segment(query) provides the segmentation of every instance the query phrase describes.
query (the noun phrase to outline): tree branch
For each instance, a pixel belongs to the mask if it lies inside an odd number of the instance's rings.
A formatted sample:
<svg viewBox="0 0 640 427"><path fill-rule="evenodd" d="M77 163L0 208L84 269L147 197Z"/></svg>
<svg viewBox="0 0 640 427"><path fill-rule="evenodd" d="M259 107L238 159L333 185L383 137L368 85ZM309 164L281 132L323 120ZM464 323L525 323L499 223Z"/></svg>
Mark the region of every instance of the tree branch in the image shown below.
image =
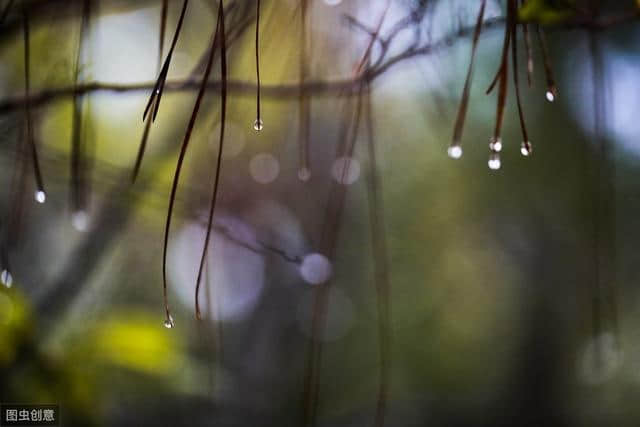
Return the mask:
<svg viewBox="0 0 640 427"><path fill-rule="evenodd" d="M425 56L452 46L459 39L469 37L473 32L474 26L464 27L437 41L410 48L387 59L372 68L366 69L358 77L326 81L310 81L303 84L294 83L281 85L263 85L261 89L262 96L268 98L298 98L302 90L304 94L318 96L339 93L346 95L355 95L363 82L371 82L397 64L406 60L419 56ZM97 82L91 82L74 87L70 86L33 92L26 99L24 95L18 95L0 100L0 116L24 107L27 101L33 109L61 99L94 92L125 92L148 91L153 88L154 82L124 84ZM581 18L549 27L550 30L561 31L580 29L601 31L638 20L640 14L636 10L600 19L585 19ZM197 90L201 82L196 78L166 82L165 91L172 92L185 92ZM227 89L231 93L252 95L256 89L255 83L237 80L228 80ZM485 21L483 25L486 30L504 25L505 17L495 17ZM209 81L207 90L219 91L221 87L221 80ZM389 44L390 38L384 40Z"/></svg>

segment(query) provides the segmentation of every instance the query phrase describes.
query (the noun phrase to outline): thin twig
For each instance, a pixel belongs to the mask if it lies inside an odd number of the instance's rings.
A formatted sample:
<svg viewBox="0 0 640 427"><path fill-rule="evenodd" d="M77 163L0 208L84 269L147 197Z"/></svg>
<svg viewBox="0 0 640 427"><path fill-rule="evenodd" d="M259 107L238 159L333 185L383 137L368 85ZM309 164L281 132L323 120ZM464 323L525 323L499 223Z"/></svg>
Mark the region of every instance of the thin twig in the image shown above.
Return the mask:
<svg viewBox="0 0 640 427"><path fill-rule="evenodd" d="M207 64L207 68L200 84L200 88L196 100L185 134L181 147L175 171L169 200L169 204L165 228L163 247L163 259L162 263L163 281L163 298L167 325L173 326L173 322L170 313L167 290L167 256L169 236L173 211L180 175L187 150L190 140L205 92L206 86L212 67L215 48L212 48L210 52L210 59ZM216 26L216 30L213 37L212 46L216 46L219 33L220 19L219 16Z"/></svg>
<svg viewBox="0 0 640 427"><path fill-rule="evenodd" d="M222 166L221 162L224 145L224 141L226 118L227 93L225 84L227 76L226 47L225 40L225 29L223 1L221 0L219 4L218 23L215 27L219 28L220 34L216 34L211 50L211 56L210 63L212 62L214 54L216 42L215 40L219 37L220 42L221 68L221 73L223 85L221 95L221 110L220 125L219 144L216 162L215 174L213 186L213 192L211 200L207 226L207 230L196 281L195 300L196 319L201 320L201 316L199 304L199 291L203 269L207 256L216 204L218 195L220 175ZM205 79L208 78L208 71L205 75Z"/></svg>

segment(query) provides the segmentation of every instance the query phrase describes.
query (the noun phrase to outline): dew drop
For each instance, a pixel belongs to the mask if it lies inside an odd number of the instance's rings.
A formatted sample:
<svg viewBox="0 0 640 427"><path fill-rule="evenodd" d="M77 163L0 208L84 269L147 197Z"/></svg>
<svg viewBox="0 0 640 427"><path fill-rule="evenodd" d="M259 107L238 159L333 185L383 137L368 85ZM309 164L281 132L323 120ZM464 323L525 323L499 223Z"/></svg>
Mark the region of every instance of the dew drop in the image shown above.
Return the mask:
<svg viewBox="0 0 640 427"><path fill-rule="evenodd" d="M300 273L304 280L309 283L315 285L321 284L329 280L332 274L332 266L328 258L321 254L317 253L311 253L304 257L299 268Z"/></svg>
<svg viewBox="0 0 640 427"><path fill-rule="evenodd" d="M166 318L164 322L164 327L168 329L171 329L175 327L175 323L173 318L169 313Z"/></svg>
<svg viewBox="0 0 640 427"><path fill-rule="evenodd" d="M496 153L499 153L502 149L502 143L500 138L491 138L489 145L490 150Z"/></svg>
<svg viewBox="0 0 640 427"><path fill-rule="evenodd" d="M339 5L342 1L343 0L324 0L324 3L329 6L335 6Z"/></svg>
<svg viewBox="0 0 640 427"><path fill-rule="evenodd" d="M13 279L11 274L7 269L3 269L1 273L0 274L0 282L7 288L11 288L13 283Z"/></svg>
<svg viewBox="0 0 640 427"><path fill-rule="evenodd" d="M42 190L38 190L34 193L34 197L37 202L41 204L45 203L46 199L46 193Z"/></svg>
<svg viewBox="0 0 640 427"><path fill-rule="evenodd" d="M521 145L521 154L526 157L530 156L532 152L532 147L530 143L528 142L523 142Z"/></svg>
<svg viewBox="0 0 640 427"><path fill-rule="evenodd" d="M305 182L309 180L311 177L311 173L310 169L306 167L303 167L298 170L298 177L301 181Z"/></svg>
<svg viewBox="0 0 640 427"><path fill-rule="evenodd" d="M88 227L88 221L89 219L87 213L83 210L75 212L72 216L72 224L75 229L82 232L86 231Z"/></svg>
<svg viewBox="0 0 640 427"><path fill-rule="evenodd" d="M460 159L463 153L462 148L458 145L453 145L448 148L447 152L449 157L453 159Z"/></svg>
<svg viewBox="0 0 640 427"><path fill-rule="evenodd" d="M492 170L499 170L501 167L501 162L500 157L498 153L492 153L489 158L488 163L489 168Z"/></svg>
<svg viewBox="0 0 640 427"><path fill-rule="evenodd" d="M255 131L262 131L264 127L263 121L259 118L255 120L254 123L253 127Z"/></svg>
<svg viewBox="0 0 640 427"><path fill-rule="evenodd" d="M547 101L552 102L556 101L555 100L555 95L553 91L551 90L547 90L546 95L546 97Z"/></svg>

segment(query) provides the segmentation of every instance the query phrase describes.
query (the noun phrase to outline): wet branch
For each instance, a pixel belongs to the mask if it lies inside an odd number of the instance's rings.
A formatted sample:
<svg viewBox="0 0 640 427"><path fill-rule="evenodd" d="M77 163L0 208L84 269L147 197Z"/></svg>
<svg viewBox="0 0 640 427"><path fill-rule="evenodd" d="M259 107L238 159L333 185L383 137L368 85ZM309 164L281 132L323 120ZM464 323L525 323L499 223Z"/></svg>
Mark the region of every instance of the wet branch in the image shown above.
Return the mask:
<svg viewBox="0 0 640 427"><path fill-rule="evenodd" d="M427 56L450 47L459 39L471 37L476 26L463 27L438 40L410 47L404 51L389 57L366 69L358 77L333 80L308 81L303 84L261 85L261 97L266 98L298 98L301 91L308 95L330 95L339 93L355 96L363 83L370 83L396 65L407 60L421 56ZM112 92L117 93L143 91L150 91L156 82L145 82L130 84L124 84L97 82L89 82L76 85L33 92L27 97L23 95L17 95L0 100L0 115L20 109L28 102L33 109L62 99L94 92ZM633 13L627 13L612 17L588 20L582 18L556 26L548 27L549 30L562 31L578 29L596 31L600 31L638 20L640 15L634 10ZM198 90L202 79L195 77L181 80L167 81L164 90L168 92L185 92ZM257 89L255 82L236 80L228 80L227 85L228 93L254 95ZM485 20L483 26L485 31L505 25L505 16ZM212 80L207 85L208 90L220 92L222 84L220 80ZM390 44L387 36L384 44ZM395 30L389 37L400 31ZM410 21L406 20L408 26Z"/></svg>

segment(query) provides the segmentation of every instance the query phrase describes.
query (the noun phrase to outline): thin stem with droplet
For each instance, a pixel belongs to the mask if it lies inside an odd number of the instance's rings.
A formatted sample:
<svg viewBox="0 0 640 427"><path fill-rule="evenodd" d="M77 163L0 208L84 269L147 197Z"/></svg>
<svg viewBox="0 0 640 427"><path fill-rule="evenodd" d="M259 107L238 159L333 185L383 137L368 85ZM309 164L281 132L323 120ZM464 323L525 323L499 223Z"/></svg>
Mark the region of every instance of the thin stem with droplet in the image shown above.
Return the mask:
<svg viewBox="0 0 640 427"><path fill-rule="evenodd" d="M260 94L261 90L260 69L259 41L260 17L260 0L256 0L256 20L255 43L256 74L257 85L256 88L256 127L262 127L261 108L261 103Z"/></svg>
<svg viewBox="0 0 640 427"><path fill-rule="evenodd" d="M468 107L475 60L478 43L480 37L486 4L486 0L482 0L476 23L472 41L471 58L464 86L463 92L456 119L451 147L460 146L464 124Z"/></svg>
<svg viewBox="0 0 640 427"><path fill-rule="evenodd" d="M557 96L557 88L555 82L550 58L547 45L543 31L540 26L541 25L536 24L535 26L537 35L541 50L545 72L547 88L546 98L551 102L554 101Z"/></svg>
<svg viewBox="0 0 640 427"><path fill-rule="evenodd" d="M523 154L528 155L531 151L531 146L526 126L521 99L520 90L518 71L517 35L517 25L514 18L511 24L512 48L513 79L515 88L517 105L519 118L523 139L522 145ZM511 7L515 7L515 3L514 5Z"/></svg>
<svg viewBox="0 0 640 427"><path fill-rule="evenodd" d="M23 31L24 53L24 71L25 93L25 99L28 99L25 103L25 110L26 134L27 142L30 148L33 165L37 191L44 193L44 185L39 163L39 159L33 133L33 129L30 103L28 102L30 91L30 32L28 15L26 10L23 10Z"/></svg>
<svg viewBox="0 0 640 427"><path fill-rule="evenodd" d="M162 263L163 275L163 295L166 317L170 318L170 311L167 292L167 250L173 210L181 171L186 153L195 124L205 92L207 84L212 67L220 22L220 13L219 11L218 21L216 25L216 30L213 36L213 41L209 59L200 87L196 100L192 114L189 121L181 147L175 171L169 200L169 204L165 228L163 248L163 259ZM220 5L223 5L221 0Z"/></svg>
<svg viewBox="0 0 640 427"><path fill-rule="evenodd" d="M497 75L498 89L496 121L493 138L493 143L499 143L501 134L508 89L508 62L509 46L511 39L512 25L514 25L514 0L509 0L507 14L507 20L505 28L505 32L500 66ZM500 151L498 148L494 151Z"/></svg>
<svg viewBox="0 0 640 427"><path fill-rule="evenodd" d="M82 114L84 97L78 93L74 93L73 102L72 131L71 165L71 197L72 211L75 213L83 211L85 206L84 181L82 174L83 163L82 142ZM75 65L74 74L74 87L79 84L81 69L83 65L83 53L89 29L89 20L91 15L90 0L84 0L83 5Z"/></svg>

